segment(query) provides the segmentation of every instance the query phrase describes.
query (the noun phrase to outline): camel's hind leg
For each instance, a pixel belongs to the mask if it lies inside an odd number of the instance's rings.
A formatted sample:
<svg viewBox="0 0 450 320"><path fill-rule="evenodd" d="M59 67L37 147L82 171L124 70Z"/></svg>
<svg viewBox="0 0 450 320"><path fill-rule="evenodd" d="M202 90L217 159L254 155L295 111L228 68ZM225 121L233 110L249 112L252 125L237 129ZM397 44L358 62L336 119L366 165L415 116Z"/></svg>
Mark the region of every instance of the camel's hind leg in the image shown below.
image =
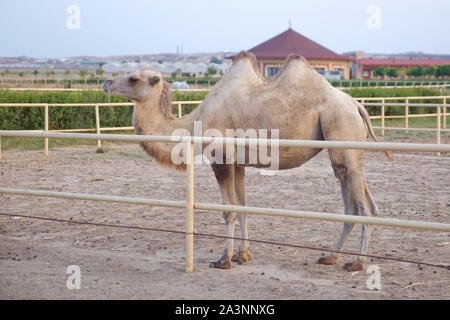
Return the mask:
<svg viewBox="0 0 450 320"><path fill-rule="evenodd" d="M378 210L371 196L366 183L362 166L362 150L341 150L335 149L330 151L330 157L336 177L340 180L342 193L345 209L345 214L349 214L367 216L375 216ZM362 234L360 248L360 254L366 254L368 248L370 237L373 227L370 225L362 225ZM337 251L341 250L349 234L355 225L351 223L344 223L342 231L334 248ZM365 257L359 256L356 262L346 264L343 268L349 271L362 270ZM336 264L338 259L339 254L334 254L328 257L321 258L318 263L329 264Z"/></svg>
<svg viewBox="0 0 450 320"><path fill-rule="evenodd" d="M355 203L349 199L349 194L347 190L347 185L341 180L336 172L337 171L339 172L339 169L335 170L335 175L339 178L341 186L341 191L343 199L344 205L345 214L353 214L355 211ZM344 223L343 228L337 242L332 250L338 251L342 248L348 236L354 227L354 223ZM339 254L332 254L332 255L320 258L318 262L322 264L332 265L338 263Z"/></svg>
<svg viewBox="0 0 450 320"><path fill-rule="evenodd" d="M232 205L236 205L235 182L235 165L219 164L212 164L212 168L215 174L220 190L224 204ZM210 264L210 267L225 269L231 269L231 260L233 253L233 239L234 235L236 212L223 212L223 216L225 220L226 230L226 235L231 238L226 239L224 252L219 260Z"/></svg>
<svg viewBox="0 0 450 320"><path fill-rule="evenodd" d="M245 167L235 166L235 191L237 200L239 205L243 206L247 205L245 190ZM232 257L232 261L237 262L240 264L252 260L249 250L249 242L246 240L241 240L238 253ZM248 239L247 214L240 213L238 214L241 236L242 239Z"/></svg>

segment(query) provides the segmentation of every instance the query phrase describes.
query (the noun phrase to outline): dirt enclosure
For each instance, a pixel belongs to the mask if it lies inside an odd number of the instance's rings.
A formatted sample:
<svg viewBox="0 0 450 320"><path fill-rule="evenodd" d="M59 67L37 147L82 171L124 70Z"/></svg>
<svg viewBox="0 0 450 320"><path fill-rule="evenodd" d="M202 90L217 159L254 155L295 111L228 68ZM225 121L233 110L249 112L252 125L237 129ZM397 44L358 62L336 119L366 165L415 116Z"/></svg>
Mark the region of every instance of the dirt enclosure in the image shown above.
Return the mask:
<svg viewBox="0 0 450 320"><path fill-rule="evenodd" d="M356 258L343 255L338 264L333 266L318 265L316 261L323 255L319 252L251 242L252 261L229 270L210 269L207 264L219 257L223 250L224 240L195 237L194 273L184 273L184 235L64 223L0 216L0 299L94 299L127 298L148 299L450 299L450 270L414 264L374 259L366 264L380 267L381 290L369 290L365 284L370 275L364 271L349 273L342 269L343 264ZM5 151L0 162L0 185L6 187L179 200L184 199L185 173L162 168L144 154L137 145L112 145L108 153L98 154L93 147L51 149L51 156L46 159L41 151ZM388 163L382 152L365 152L364 163L369 187L380 209L382 217L450 223L450 155L438 157L431 154L393 152L393 163ZM246 182L249 205L254 206L343 213L343 206L338 183L329 164L328 153L325 149L315 158L300 168L265 177L258 169L247 169ZM40 198L0 194L0 212L49 217L71 220L184 230L184 209L179 209L48 198ZM450 233L375 227L368 253L382 256L402 258L440 264L450 264ZM342 224L301 219L249 216L249 238L312 246L332 248ZM211 170L208 166L195 166L195 201L221 203L220 193ZM222 216L216 212L195 211L195 232L225 234ZM81 289L67 290L68 265L79 265L81 273ZM358 252L361 227L357 225L350 236L344 250ZM235 234L239 236L238 223Z"/></svg>

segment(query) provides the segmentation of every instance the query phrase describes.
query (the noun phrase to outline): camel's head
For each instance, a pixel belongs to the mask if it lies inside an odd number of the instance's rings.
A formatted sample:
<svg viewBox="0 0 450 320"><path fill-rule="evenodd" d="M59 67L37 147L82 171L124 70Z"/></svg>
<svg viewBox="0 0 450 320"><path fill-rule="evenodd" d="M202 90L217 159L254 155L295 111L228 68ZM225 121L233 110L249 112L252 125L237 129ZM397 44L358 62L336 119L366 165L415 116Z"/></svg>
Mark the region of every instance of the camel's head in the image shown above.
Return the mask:
<svg viewBox="0 0 450 320"><path fill-rule="evenodd" d="M112 94L125 97L135 101L143 101L150 97L154 89L162 81L161 73L150 69L145 69L138 72L116 77L106 80L102 86L106 94Z"/></svg>

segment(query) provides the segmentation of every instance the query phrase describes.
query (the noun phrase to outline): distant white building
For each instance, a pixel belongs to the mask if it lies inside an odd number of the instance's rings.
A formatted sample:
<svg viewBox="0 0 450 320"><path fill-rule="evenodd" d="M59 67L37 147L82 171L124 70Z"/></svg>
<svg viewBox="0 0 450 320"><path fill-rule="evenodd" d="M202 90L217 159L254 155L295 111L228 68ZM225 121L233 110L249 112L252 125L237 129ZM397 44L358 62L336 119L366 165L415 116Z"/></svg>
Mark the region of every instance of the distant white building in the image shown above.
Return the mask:
<svg viewBox="0 0 450 320"><path fill-rule="evenodd" d="M147 67L160 72L163 74L168 75L180 69L182 73L197 76L201 73L206 73L210 66L214 67L218 72L222 71L223 73L227 72L231 64L231 61L225 61L221 64L211 63L208 64L204 63L195 63L189 62L185 63L181 62L171 63L162 63L154 62L148 63L144 61L139 63L132 61L125 62L113 62L107 63L102 67L105 71L110 73L117 72L132 72L137 71L143 68L143 67Z"/></svg>
<svg viewBox="0 0 450 320"><path fill-rule="evenodd" d="M189 84L188 86L187 82L183 81L183 82L178 81L174 81L173 83L172 81L172 88L175 89L190 89Z"/></svg>

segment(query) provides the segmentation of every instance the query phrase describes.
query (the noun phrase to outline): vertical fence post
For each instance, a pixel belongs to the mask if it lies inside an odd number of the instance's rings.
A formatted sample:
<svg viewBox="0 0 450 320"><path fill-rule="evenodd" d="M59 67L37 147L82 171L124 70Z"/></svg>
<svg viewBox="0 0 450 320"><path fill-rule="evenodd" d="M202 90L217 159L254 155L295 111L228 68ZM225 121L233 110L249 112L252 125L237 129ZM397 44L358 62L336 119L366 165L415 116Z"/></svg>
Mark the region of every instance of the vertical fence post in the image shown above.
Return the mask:
<svg viewBox="0 0 450 320"><path fill-rule="evenodd" d="M99 106L97 105L95 105L95 109L96 125L96 133L98 134L102 133L100 131L100 123L99 110ZM101 147L101 140L98 140L97 143L98 148L100 149Z"/></svg>
<svg viewBox="0 0 450 320"><path fill-rule="evenodd" d="M44 120L45 122L44 127L44 131L47 133L49 129L49 108L47 103L44 108ZM49 139L47 138L45 138L45 156L48 157L49 155Z"/></svg>
<svg viewBox="0 0 450 320"><path fill-rule="evenodd" d="M178 118L180 119L182 116L182 107L181 103L178 103Z"/></svg>
<svg viewBox="0 0 450 320"><path fill-rule="evenodd" d="M444 98L443 103L443 128L447 128L446 124L447 120L446 118L447 114L447 98Z"/></svg>
<svg viewBox="0 0 450 320"><path fill-rule="evenodd" d="M385 119L385 99L382 99L381 114L381 126L382 128L381 133L383 137L384 135Z"/></svg>
<svg viewBox="0 0 450 320"><path fill-rule="evenodd" d="M437 119L436 123L437 127L437 133L436 131L437 137L437 144L440 144L441 138L441 115L440 106L437 106L437 110L436 111L437 115ZM440 156L440 152L437 152L437 155Z"/></svg>
<svg viewBox="0 0 450 320"><path fill-rule="evenodd" d="M193 141L186 141L186 173L187 177L186 184L186 272L193 272L193 260L194 240L193 236L194 228L194 211L193 207L194 203L194 145Z"/></svg>
<svg viewBox="0 0 450 320"><path fill-rule="evenodd" d="M406 98L405 104L406 102L405 109L405 128L408 129L409 127L409 105L408 107L409 102L409 98ZM408 132L408 130L405 131Z"/></svg>

